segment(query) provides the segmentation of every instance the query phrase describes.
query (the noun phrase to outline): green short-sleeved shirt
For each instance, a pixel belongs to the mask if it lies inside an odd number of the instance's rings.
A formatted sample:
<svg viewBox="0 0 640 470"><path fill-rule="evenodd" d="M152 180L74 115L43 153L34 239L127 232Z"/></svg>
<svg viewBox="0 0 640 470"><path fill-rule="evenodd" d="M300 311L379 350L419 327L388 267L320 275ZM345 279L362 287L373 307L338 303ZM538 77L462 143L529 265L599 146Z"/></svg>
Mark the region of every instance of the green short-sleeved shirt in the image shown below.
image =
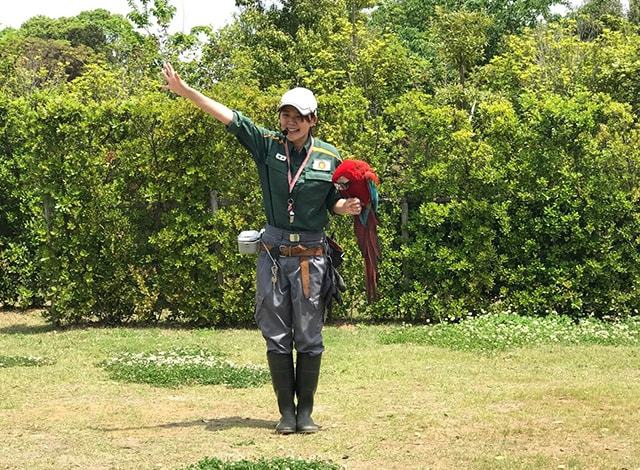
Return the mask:
<svg viewBox="0 0 640 470"><path fill-rule="evenodd" d="M281 229L295 231L321 231L328 225L328 212L341 197L330 180L341 159L336 148L314 137L311 156L294 187L291 196L294 202L295 220L290 224L288 209L288 165L284 146L287 141L291 161L291 176L295 175L306 156L312 142L310 138L301 151L297 152L283 134L257 126L240 112L234 111L234 118L227 128L229 132L237 137L240 143L248 149L257 165L263 197L263 201L268 223Z"/></svg>

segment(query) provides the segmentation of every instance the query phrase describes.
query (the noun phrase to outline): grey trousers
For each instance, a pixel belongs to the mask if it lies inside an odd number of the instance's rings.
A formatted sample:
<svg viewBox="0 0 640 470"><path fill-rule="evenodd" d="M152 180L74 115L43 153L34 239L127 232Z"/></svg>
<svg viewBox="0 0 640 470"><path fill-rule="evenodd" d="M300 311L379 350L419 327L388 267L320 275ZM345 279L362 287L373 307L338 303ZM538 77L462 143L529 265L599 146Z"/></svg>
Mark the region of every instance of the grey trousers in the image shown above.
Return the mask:
<svg viewBox="0 0 640 470"><path fill-rule="evenodd" d="M268 353L290 354L294 347L298 352L313 355L321 354L324 349L321 331L323 326L324 304L320 294L326 267L326 259L325 255L309 257L309 298L305 297L303 291L300 258L296 256L280 256L272 258L268 252L260 251L257 264L255 320L265 339ZM291 241L289 236L291 232L267 226L262 236L262 242L269 246L290 246L303 245L310 248L326 244L323 232L302 232L296 235L300 237L299 241Z"/></svg>

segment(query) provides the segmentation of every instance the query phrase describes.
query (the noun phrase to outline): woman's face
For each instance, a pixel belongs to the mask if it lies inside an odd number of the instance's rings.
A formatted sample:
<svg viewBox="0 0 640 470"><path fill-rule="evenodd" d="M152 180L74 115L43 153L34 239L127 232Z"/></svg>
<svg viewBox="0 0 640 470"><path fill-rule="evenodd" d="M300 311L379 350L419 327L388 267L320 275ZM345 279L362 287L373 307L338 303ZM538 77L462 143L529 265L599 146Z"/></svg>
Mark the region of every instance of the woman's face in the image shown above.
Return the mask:
<svg viewBox="0 0 640 470"><path fill-rule="evenodd" d="M281 129L287 131L287 137L296 147L300 147L305 144L310 130L317 123L317 118L313 115L308 119L302 116L296 108L292 106L285 106L280 111L280 123Z"/></svg>

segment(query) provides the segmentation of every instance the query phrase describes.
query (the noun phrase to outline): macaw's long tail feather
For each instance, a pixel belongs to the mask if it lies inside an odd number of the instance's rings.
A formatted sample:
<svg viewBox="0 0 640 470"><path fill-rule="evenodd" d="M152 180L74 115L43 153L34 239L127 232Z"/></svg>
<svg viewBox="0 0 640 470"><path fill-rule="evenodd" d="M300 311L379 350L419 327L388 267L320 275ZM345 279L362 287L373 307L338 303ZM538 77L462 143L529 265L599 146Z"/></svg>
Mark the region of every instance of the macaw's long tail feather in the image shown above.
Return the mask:
<svg viewBox="0 0 640 470"><path fill-rule="evenodd" d="M377 265L381 254L377 230L378 222L374 211L369 211L368 217L364 225L358 216L354 217L354 229L357 240L364 259L365 271L365 284L368 300L373 302L377 297L377 286L378 274Z"/></svg>

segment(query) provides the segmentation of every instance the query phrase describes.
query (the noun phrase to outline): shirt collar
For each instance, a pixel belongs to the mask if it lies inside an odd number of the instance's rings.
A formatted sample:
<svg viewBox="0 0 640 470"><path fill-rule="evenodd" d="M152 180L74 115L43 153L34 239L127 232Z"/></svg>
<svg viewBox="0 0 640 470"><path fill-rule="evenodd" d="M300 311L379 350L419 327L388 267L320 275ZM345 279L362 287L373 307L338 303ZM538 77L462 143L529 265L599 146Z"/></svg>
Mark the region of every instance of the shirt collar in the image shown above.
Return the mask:
<svg viewBox="0 0 640 470"><path fill-rule="evenodd" d="M313 136L309 135L303 147L299 153L305 155L308 153L312 143L312 137ZM292 154L294 152L298 153L294 146L292 142L291 142L287 139L286 141Z"/></svg>

